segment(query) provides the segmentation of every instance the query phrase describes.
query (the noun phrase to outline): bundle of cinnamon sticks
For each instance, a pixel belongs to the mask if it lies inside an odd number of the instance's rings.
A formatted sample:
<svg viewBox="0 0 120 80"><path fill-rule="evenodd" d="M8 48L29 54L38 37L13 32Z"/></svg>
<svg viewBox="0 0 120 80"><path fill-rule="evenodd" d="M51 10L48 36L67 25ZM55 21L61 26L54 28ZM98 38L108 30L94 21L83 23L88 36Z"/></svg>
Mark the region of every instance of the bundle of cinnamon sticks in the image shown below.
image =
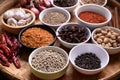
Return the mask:
<svg viewBox="0 0 120 80"><path fill-rule="evenodd" d="M109 8L112 14L112 18L110 22L109 21L109 26L114 26L112 27L119 28L120 30L120 25L119 20L120 22L119 17L120 19L119 14L118 7L114 7L114 9L111 9Z"/></svg>

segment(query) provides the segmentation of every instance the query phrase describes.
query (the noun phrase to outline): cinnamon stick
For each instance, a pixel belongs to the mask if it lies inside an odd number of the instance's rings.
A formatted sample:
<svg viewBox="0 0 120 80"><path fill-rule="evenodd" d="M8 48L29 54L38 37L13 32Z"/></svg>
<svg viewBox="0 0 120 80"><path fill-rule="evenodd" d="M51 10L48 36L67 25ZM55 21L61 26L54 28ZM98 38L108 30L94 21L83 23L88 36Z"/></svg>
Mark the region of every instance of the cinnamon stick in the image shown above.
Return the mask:
<svg viewBox="0 0 120 80"><path fill-rule="evenodd" d="M116 28L120 28L119 20L118 9L117 7L114 8L115 18L115 24Z"/></svg>
<svg viewBox="0 0 120 80"><path fill-rule="evenodd" d="M112 17L113 27L116 27L116 18L114 9L113 8L113 12L112 15L113 13Z"/></svg>
<svg viewBox="0 0 120 80"><path fill-rule="evenodd" d="M111 19L110 22L108 24L109 26L113 26L113 23Z"/></svg>

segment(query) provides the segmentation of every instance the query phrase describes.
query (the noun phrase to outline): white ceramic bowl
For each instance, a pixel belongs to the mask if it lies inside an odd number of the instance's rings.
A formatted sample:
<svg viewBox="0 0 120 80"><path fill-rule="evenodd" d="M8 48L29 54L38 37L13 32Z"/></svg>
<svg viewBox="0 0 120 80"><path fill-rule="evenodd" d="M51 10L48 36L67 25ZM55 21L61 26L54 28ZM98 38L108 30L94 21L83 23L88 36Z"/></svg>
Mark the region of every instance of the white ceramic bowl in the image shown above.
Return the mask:
<svg viewBox="0 0 120 80"><path fill-rule="evenodd" d="M56 35L61 44L67 48L71 48L77 45L85 43L89 41L91 36L91 30L90 32L89 28L86 27L85 28L88 33L87 38L84 42L76 43L70 43L65 41L61 39L62 38L57 35L59 35L59 31L63 28L65 27L63 26L72 26L70 27L77 25L77 27L84 27L84 26L79 25L81 24L75 23L68 23L61 25L56 31Z"/></svg>
<svg viewBox="0 0 120 80"><path fill-rule="evenodd" d="M105 47L101 45L96 42L93 36L96 32L98 29L94 29L96 30L93 30L92 35L92 42L98 45L104 47L102 48L106 49L109 54L115 54L120 52L120 46L118 47L111 48L113 47L109 48L111 47ZM116 28L109 26L105 26L107 27L103 27L100 29L106 29L107 28L113 30L118 33L120 34L120 30Z"/></svg>
<svg viewBox="0 0 120 80"><path fill-rule="evenodd" d="M92 75L98 73L102 70L108 65L109 61L109 56L106 50L103 48L95 44L91 44L87 43L85 44L81 44L74 47L70 50L69 57L70 61L75 69L79 72L87 75ZM89 52L94 53L101 61L101 67L97 69L94 69L90 70L81 68L76 65L75 62L74 62L77 56L83 54L84 53L88 53Z"/></svg>
<svg viewBox="0 0 120 80"><path fill-rule="evenodd" d="M76 19L78 22L79 23L83 25L85 25L92 30L99 27L104 27L102 26L107 25L110 20L111 20L112 16L111 12L106 8L102 6L94 4L87 4L83 5L79 7L75 10L75 15ZM107 19L105 22L99 23L90 23L83 20L78 17L78 14L82 12L85 12L83 11L88 11L97 13L103 16Z"/></svg>
<svg viewBox="0 0 120 80"><path fill-rule="evenodd" d="M79 0L82 5L87 4L96 4L98 3L85 3L84 0ZM99 6L105 6L107 4L107 0L102 0L105 2ZM99 1L101 0L96 0ZM89 0L89 1L90 1L91 0ZM98 5L99 5L100 4L98 4Z"/></svg>
<svg viewBox="0 0 120 80"><path fill-rule="evenodd" d="M49 24L44 22L43 19L44 15L47 13L55 11L58 12L63 13L67 18L67 19L64 23L70 22L68 21L71 19L71 15L70 14L67 10L59 8L51 7L53 8L48 8L42 11L39 16L39 20L44 24L52 27L56 29L62 24L63 24L63 23L55 25Z"/></svg>
<svg viewBox="0 0 120 80"><path fill-rule="evenodd" d="M39 78L43 79L47 80L45 79L49 80L56 79L64 75L67 69L69 62L69 60L67 52L60 48L55 46L46 46L44 47L38 48L36 49L30 54L29 59L29 63L31 70L32 73ZM36 70L32 65L31 61L34 56L39 52L43 51L44 50L53 50L57 52L61 53L65 56L67 61L66 60L66 65L61 69L57 71L52 72L48 72L40 71Z"/></svg>
<svg viewBox="0 0 120 80"><path fill-rule="evenodd" d="M79 2L79 0L75 0L76 2L76 4L72 6L68 7L61 7L54 4L54 0L51 0L51 3L54 7L66 9L67 11L72 12L77 6Z"/></svg>

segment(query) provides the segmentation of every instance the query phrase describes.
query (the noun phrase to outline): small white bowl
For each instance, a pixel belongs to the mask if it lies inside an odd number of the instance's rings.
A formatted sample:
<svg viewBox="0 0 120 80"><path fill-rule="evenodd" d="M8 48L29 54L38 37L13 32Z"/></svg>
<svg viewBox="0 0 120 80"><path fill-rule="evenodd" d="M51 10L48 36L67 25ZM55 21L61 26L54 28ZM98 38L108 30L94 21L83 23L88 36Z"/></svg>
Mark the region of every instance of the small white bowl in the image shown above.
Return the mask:
<svg viewBox="0 0 120 80"><path fill-rule="evenodd" d="M87 4L98 4L96 3L84 3L84 0L79 0L82 5ZM107 4L107 0L104 0L104 3L100 5L100 4L97 5L104 6ZM99 1L101 0L96 0Z"/></svg>
<svg viewBox="0 0 120 80"><path fill-rule="evenodd" d="M67 24L62 24L56 31L56 35L61 44L67 48L71 48L77 45L85 43L89 41L91 36L91 30L90 32L89 28L79 25L81 24L75 23L65 23ZM84 42L76 43L70 43L65 41L61 39L62 38L57 35L59 35L59 31L63 28L65 27L63 26L71 26L71 27L76 25L78 27L84 27L88 33L87 38Z"/></svg>
<svg viewBox="0 0 120 80"><path fill-rule="evenodd" d="M84 5L83 5L79 7L75 10L75 15L76 19L78 22L79 23L84 25L92 30L99 27L104 27L102 26L107 25L110 20L111 20L112 16L111 12L106 8L102 6L94 4L86 4ZM79 13L84 12L84 11L88 11L97 13L103 16L107 19L105 22L99 23L93 23L87 22L83 20L78 17Z"/></svg>
<svg viewBox="0 0 120 80"><path fill-rule="evenodd" d="M66 9L67 11L72 12L77 6L79 2L79 0L75 0L76 2L76 4L72 6L68 7L61 7L54 4L54 0L51 0L51 3L54 7Z"/></svg>
<svg viewBox="0 0 120 80"><path fill-rule="evenodd" d="M113 47L115 48L109 47L105 47L101 45L96 42L93 36L96 32L98 29L94 29L96 30L93 30L92 34L91 38L92 36L92 42L98 45L103 47L103 48L107 50L107 51L111 56L111 54L115 54L120 52L120 46L118 47ZM109 26L105 26L107 27L103 27L99 29L106 29L107 28L112 30L120 34L120 30L116 28Z"/></svg>
<svg viewBox="0 0 120 80"><path fill-rule="evenodd" d="M66 10L65 9L52 7L53 8L48 8L42 11L39 16L39 20L44 24L52 27L56 29L62 24L64 24L62 23L60 24L54 25L46 23L43 21L43 18L46 13L52 12L56 11L54 12L59 12L64 14L67 18L67 19L64 23L65 23L69 22L71 18L71 17L70 13Z"/></svg>
<svg viewBox="0 0 120 80"><path fill-rule="evenodd" d="M69 57L70 61L75 69L79 72L83 74L90 75L92 75L100 72L101 71L108 65L109 61L109 56L106 50L103 48L95 44L91 44L87 43L85 44L81 44L74 47L70 50ZM88 52L94 53L101 61L101 67L97 69L91 69L93 70L85 69L81 68L76 65L74 61L75 61L76 57L80 55L86 53L90 53Z"/></svg>
<svg viewBox="0 0 120 80"><path fill-rule="evenodd" d="M29 59L29 63L31 70L32 73L39 78L43 79L48 80L56 79L64 75L66 71L69 64L69 60L67 52L61 48L54 46L43 46L45 47L41 47L36 49L30 54ZM31 62L33 57L39 52L40 52L45 50L53 50L62 54L66 57L66 65L64 65L64 67L57 71L52 72L48 72L40 71L39 69L39 71L33 67Z"/></svg>

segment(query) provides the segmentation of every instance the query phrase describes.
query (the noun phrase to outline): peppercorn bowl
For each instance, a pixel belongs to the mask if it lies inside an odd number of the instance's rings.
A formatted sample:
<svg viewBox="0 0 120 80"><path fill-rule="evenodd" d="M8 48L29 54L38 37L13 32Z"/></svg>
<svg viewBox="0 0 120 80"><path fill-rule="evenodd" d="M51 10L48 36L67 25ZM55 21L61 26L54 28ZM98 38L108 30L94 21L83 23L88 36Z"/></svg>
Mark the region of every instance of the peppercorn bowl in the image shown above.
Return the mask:
<svg viewBox="0 0 120 80"><path fill-rule="evenodd" d="M29 58L29 63L31 70L32 73L39 78L44 79L48 79L46 80L51 79L56 79L64 75L67 69L69 62L69 60L67 52L61 48L60 48L56 46L45 46L43 47L35 49L30 55Z"/></svg>
<svg viewBox="0 0 120 80"><path fill-rule="evenodd" d="M70 61L75 69L79 72L86 75L91 75L96 74L100 72L108 65L109 61L109 56L106 50L102 47L95 44L87 43L83 44L81 44L76 46L71 49L69 53L69 57Z"/></svg>
<svg viewBox="0 0 120 80"><path fill-rule="evenodd" d="M84 5L85 4L97 4L101 6L105 6L107 4L107 0L79 0L80 4Z"/></svg>
<svg viewBox="0 0 120 80"><path fill-rule="evenodd" d="M51 27L46 25L40 24L34 24L36 25L31 25L27 26L21 30L18 36L19 41L23 46L32 50L38 48L39 47L46 46L50 46L54 45L55 41L56 41L56 37L55 30Z"/></svg>
<svg viewBox="0 0 120 80"><path fill-rule="evenodd" d="M52 7L53 8L48 8L42 11L39 16L39 19L41 22L42 23L49 26L54 27L52 28L57 29L61 24L69 22L69 21L71 17L70 13L66 10L64 9Z"/></svg>
<svg viewBox="0 0 120 80"><path fill-rule="evenodd" d="M72 12L77 6L79 2L79 0L51 0L51 3L54 7L66 9L67 11Z"/></svg>
<svg viewBox="0 0 120 80"><path fill-rule="evenodd" d="M25 27L26 26L33 24L34 24L36 18L34 13L28 9L20 8L13 8L11 9L10 9L4 12L1 17L1 21L3 25L2 28L7 31L7 32L12 33L16 35L18 35L21 29Z"/></svg>
<svg viewBox="0 0 120 80"><path fill-rule="evenodd" d="M111 54L115 54L120 52L120 30L114 27L110 26L106 26L104 27L95 29L94 31L93 29L92 36L92 42L98 45L103 47L103 48L107 50L107 51L111 56Z"/></svg>
<svg viewBox="0 0 120 80"><path fill-rule="evenodd" d="M99 27L102 27L108 24L109 21L111 20L112 16L111 12L105 7L99 5L93 4L87 4L83 5L79 7L75 10L75 17L79 24L85 25L92 30Z"/></svg>
<svg viewBox="0 0 120 80"><path fill-rule="evenodd" d="M81 44L85 43L89 41L91 36L91 31L89 30L90 29L77 23L65 23L67 24L62 24L56 31L56 35L61 44L67 48L71 48L79 44Z"/></svg>

